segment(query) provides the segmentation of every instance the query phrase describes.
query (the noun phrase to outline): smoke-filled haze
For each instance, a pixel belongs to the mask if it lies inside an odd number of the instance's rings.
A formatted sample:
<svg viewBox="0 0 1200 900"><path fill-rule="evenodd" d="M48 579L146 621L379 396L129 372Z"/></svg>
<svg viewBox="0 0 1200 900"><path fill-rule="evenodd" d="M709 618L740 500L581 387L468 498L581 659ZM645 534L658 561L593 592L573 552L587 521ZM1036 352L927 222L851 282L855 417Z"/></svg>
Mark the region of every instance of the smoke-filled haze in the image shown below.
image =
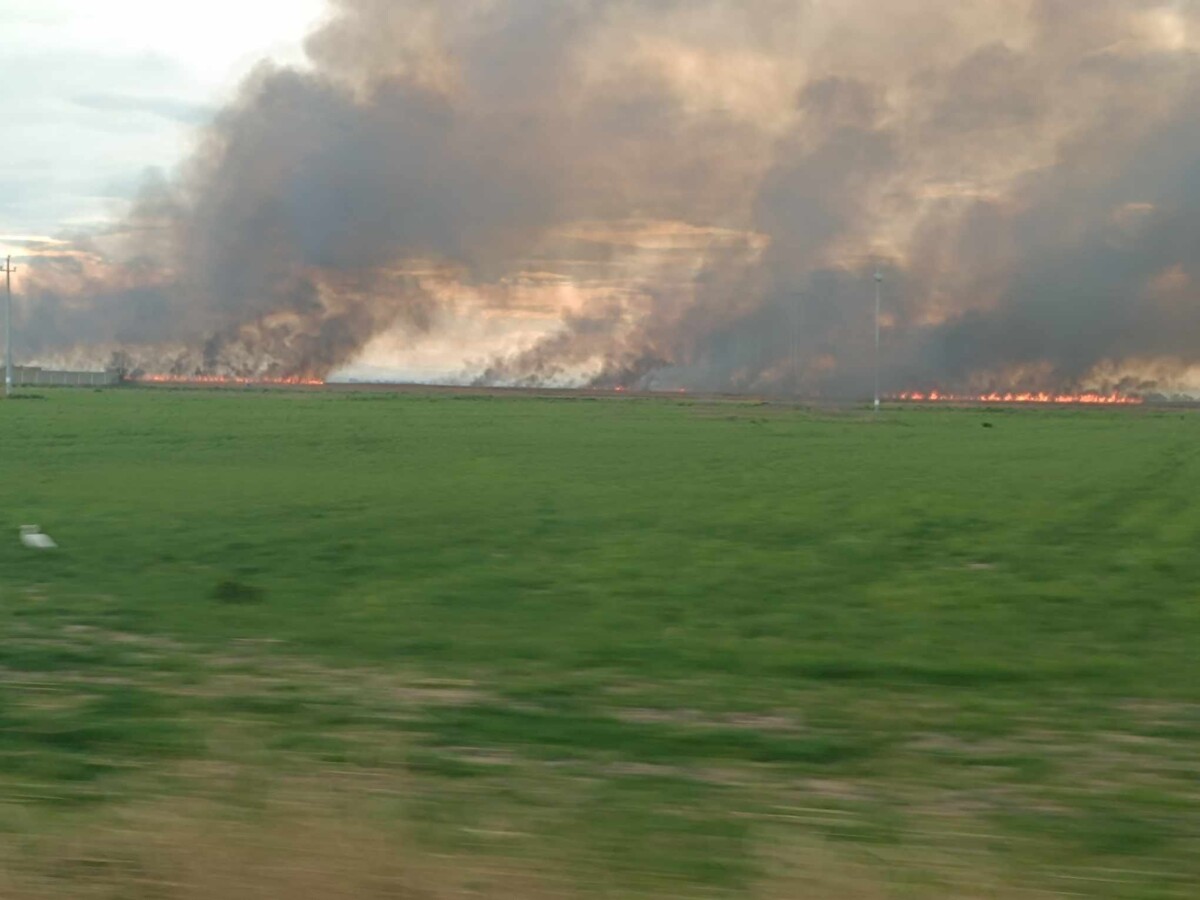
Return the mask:
<svg viewBox="0 0 1200 900"><path fill-rule="evenodd" d="M306 42L306 65L262 64L196 140L194 151L173 176L146 185L127 220L36 258L20 284L19 347L27 358L104 360L118 349L148 371L325 376L343 371L434 366L455 380L495 383L570 383L865 396L873 380L873 271L884 272L883 369L887 386L918 389L1029 388L1174 391L1200 388L1200 56L1200 3L1179 0L500 0L331 0L328 16Z"/></svg>

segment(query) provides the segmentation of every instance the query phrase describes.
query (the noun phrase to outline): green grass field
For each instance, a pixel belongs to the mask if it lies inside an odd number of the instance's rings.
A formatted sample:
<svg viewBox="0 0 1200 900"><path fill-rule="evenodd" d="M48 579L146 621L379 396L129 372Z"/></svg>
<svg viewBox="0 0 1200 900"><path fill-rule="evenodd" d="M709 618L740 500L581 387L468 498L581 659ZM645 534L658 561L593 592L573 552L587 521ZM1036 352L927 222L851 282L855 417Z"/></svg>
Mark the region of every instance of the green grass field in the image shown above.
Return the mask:
<svg viewBox="0 0 1200 900"><path fill-rule="evenodd" d="M870 897L1196 897L1200 882L1200 415L1164 410L936 409L818 412L748 402L134 389L44 393L0 404L0 897L29 898ZM41 554L19 544L21 524L38 522L62 546Z"/></svg>

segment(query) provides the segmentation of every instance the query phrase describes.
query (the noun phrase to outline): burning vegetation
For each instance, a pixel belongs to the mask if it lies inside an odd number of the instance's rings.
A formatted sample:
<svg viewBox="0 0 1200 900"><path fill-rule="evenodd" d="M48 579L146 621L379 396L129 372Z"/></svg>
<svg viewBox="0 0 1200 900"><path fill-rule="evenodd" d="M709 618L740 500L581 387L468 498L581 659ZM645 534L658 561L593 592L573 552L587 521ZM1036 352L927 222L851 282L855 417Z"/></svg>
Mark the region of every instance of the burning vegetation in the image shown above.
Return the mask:
<svg viewBox="0 0 1200 900"><path fill-rule="evenodd" d="M969 4L712 0L692 4L628 0L394 0L331 0L330 15L308 41L305 67L262 66L199 137L193 155L176 175L147 184L123 223L37 256L21 286L19 329L24 359L128 353L139 368L183 378L317 379L358 364L404 371L415 354L439 346L439 364L465 384L557 384L867 396L873 375L871 273L880 265L886 277L882 364L885 385L938 384L966 396L980 372L1038 366L1037 382L1007 381L997 393L1037 403L1068 395L1131 403L1130 394L1200 389L1200 267L1193 246L1200 205L1200 7L1166 0L982 0ZM1155 371L1125 390L1135 364Z"/></svg>
<svg viewBox="0 0 1200 900"><path fill-rule="evenodd" d="M1118 394L1081 393L1077 394L1036 392L991 392L983 394L959 394L932 391L928 392L903 392L890 400L913 403L975 403L1119 406L1141 405L1145 402L1143 398Z"/></svg>
<svg viewBox="0 0 1200 900"><path fill-rule="evenodd" d="M136 374L128 377L130 382L152 384L207 385L219 386L252 385L305 387L318 387L326 385L323 379L293 377L274 378L269 376L249 377L240 377L225 375L209 375L199 374L190 376L154 374Z"/></svg>

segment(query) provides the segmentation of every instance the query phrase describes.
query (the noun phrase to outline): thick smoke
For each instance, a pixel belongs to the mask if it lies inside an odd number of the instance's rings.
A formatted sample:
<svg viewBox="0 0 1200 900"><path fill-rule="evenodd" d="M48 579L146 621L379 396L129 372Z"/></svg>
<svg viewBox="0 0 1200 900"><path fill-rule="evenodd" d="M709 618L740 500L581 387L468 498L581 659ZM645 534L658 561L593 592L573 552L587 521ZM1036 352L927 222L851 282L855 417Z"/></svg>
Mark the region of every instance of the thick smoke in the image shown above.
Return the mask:
<svg viewBox="0 0 1200 900"><path fill-rule="evenodd" d="M326 375L359 359L380 335L403 334L414 345L472 317L542 325L499 348L463 347L462 376L492 383L591 382L608 385L863 394L873 378L872 272L885 272L884 378L895 387L1165 388L1200 362L1200 264L1194 247L1200 221L1200 7L1188 0L980 0L941 4L906 0L332 0L329 18L310 39L306 69L262 67L203 135L192 158L173 179L149 185L123 226L41 262L25 286L22 333L37 356L126 351L144 367L186 372Z"/></svg>

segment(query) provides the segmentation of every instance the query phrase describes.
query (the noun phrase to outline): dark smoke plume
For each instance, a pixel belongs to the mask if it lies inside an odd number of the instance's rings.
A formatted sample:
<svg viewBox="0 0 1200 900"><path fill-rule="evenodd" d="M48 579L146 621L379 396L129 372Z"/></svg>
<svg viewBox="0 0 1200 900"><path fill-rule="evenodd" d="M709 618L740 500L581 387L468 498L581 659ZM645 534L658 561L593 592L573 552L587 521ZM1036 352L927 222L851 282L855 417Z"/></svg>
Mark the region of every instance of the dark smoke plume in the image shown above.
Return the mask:
<svg viewBox="0 0 1200 900"><path fill-rule="evenodd" d="M25 351L48 359L125 350L145 368L189 372L323 376L355 362L389 334L415 347L475 320L506 323L500 346L461 344L462 377L490 383L564 383L864 394L873 375L872 274L878 266L886 276L885 380L896 387L1165 389L1189 385L1200 370L1200 77L1200 6L1188 0L974 0L962 3L854 0L332 0L329 18L310 39L306 69L261 67L201 137L194 155L174 178L148 186L125 223L41 261L23 289Z"/></svg>

